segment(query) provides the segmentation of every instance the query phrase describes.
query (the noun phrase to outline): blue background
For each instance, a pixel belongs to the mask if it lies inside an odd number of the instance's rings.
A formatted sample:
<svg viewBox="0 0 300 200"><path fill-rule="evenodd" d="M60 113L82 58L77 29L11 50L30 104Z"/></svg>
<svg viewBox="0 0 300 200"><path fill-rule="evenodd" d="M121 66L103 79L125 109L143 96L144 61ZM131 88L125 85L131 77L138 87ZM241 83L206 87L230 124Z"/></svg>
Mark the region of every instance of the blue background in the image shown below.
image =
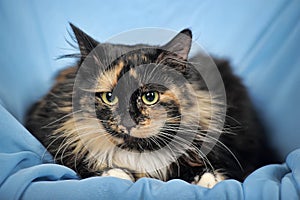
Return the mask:
<svg viewBox="0 0 300 200"><path fill-rule="evenodd" d="M27 132L21 124L25 113L29 106L47 92L53 81L53 77L58 70L74 63L74 59L55 60L58 56L75 51L64 41L69 38L68 32L69 28L68 22L72 22L88 33L99 41L105 41L121 32L143 27L155 27L179 31L184 28L190 28L193 32L193 39L210 53L230 60L236 73L242 77L268 129L272 145L278 149L283 159L293 150L300 148L300 130L298 126L300 119L300 6L299 0L263 0L242 1L236 0L220 1L170 1L147 0L143 1L67 1L17 1L1 0L0 5L0 68L0 102L1 106L0 125L1 142L0 151L5 170L2 175L0 194L4 186L9 188L9 180L20 180L17 175L18 169L27 170L32 173L30 166L41 169L44 165L40 166L38 161L28 161L31 155L20 154L26 149L26 153L31 152L35 155L41 155L43 147ZM48 175L43 174L48 179L52 176L53 180L75 178L73 172L65 172L67 169L56 166L51 175L51 168L46 167ZM233 187L239 195L244 195L239 184L224 181L221 192L227 187ZM17 159L27 159L29 164L16 167ZM299 176L291 183L297 183L295 191L290 194L299 194ZM15 158L8 162L13 165L9 169L7 157ZM22 196L25 188L21 189L16 187ZM30 177L40 177L38 175L26 174ZM52 162L46 159L41 163ZM33 180L25 179L29 184ZM201 190L201 195L208 195ZM54 187L60 187L58 182ZM18 179L13 179L14 174ZM290 162L289 167L294 166ZM285 164L282 168L287 169ZM44 186L38 185L39 189Z"/></svg>

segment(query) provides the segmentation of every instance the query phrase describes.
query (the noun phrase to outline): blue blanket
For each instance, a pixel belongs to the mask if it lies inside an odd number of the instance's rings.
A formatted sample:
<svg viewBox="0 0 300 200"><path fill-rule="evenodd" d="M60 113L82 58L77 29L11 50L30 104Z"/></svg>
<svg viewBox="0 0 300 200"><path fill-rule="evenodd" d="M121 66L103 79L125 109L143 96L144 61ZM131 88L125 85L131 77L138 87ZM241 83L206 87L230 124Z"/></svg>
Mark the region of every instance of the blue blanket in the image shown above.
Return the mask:
<svg viewBox="0 0 300 200"><path fill-rule="evenodd" d="M8 0L0 2L0 47L1 51L0 60L1 71L0 78L0 199L155 199L296 199L300 199L300 132L298 128L300 116L300 55L300 5L297 0L285 1L267 0L263 2L257 0L245 2L236 0L224 1L149 1L109 1L100 3L96 1L85 2L59 1L44 2L36 1L21 1L17 3ZM68 21L71 21L99 40L104 41L110 37L123 31L136 28L155 27L179 31L187 27L192 29L195 40L209 52L217 56L229 58L233 64L235 72L242 77L269 131L271 143L280 153L284 163L280 165L270 165L259 169L253 173L242 183L232 180L222 181L212 189L202 188L177 179L167 182L144 178L135 183L110 177L97 177L79 180L75 172L68 168L55 164L45 149L22 125L26 110L50 88L55 74L61 68L72 64L74 60L55 60L59 55L71 53L66 41Z"/></svg>

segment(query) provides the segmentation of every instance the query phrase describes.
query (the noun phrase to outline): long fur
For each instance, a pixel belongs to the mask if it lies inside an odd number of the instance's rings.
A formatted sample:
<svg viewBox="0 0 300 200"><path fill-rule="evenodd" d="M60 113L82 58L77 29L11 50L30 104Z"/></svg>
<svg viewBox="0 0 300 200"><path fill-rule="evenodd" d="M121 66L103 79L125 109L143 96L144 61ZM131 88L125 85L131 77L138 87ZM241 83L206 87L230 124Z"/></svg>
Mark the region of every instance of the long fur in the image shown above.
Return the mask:
<svg viewBox="0 0 300 200"><path fill-rule="evenodd" d="M190 38L187 40L178 35L166 45L160 48L146 45L127 46L123 45L100 44L72 25L81 51L81 57L77 65L61 71L57 77L56 82L50 92L32 107L28 114L26 126L45 146L57 162L73 169L83 178L99 175L109 169L117 168L126 169L137 179L141 177L150 177L165 180L178 178L191 182L197 177L210 171L220 171L227 177L242 180L252 171L258 167L273 161L273 152L269 149L261 126L246 90L241 81L230 69L228 62L221 60L214 60L224 82L227 104L225 105L207 87L200 76L195 77L191 62L201 62L201 55L186 61L190 49L191 31L185 30L181 33ZM124 95L124 99L130 102L129 112L136 124L127 135L122 122L131 116L124 117L117 114L119 107L106 105L96 94L113 90L117 88ZM154 106L145 106L141 101L140 96L146 91L156 89L160 94L159 102ZM175 84L171 74L180 73L189 81ZM167 84L168 88L153 84L147 85L143 84L151 81L152 76ZM83 74L81 80L85 88L74 90L79 73ZM204 153L201 148L217 143L209 154ZM141 86L132 94L126 94L127 89L134 86ZM208 130L221 135L218 139L209 135ZM97 67L85 69L81 66L90 64ZM221 109L227 105L226 114L222 114ZM216 126L225 119L224 127ZM98 50L93 52L97 45ZM171 53L162 48L167 48ZM124 52L131 52L124 55ZM144 65L144 68L137 68Z"/></svg>

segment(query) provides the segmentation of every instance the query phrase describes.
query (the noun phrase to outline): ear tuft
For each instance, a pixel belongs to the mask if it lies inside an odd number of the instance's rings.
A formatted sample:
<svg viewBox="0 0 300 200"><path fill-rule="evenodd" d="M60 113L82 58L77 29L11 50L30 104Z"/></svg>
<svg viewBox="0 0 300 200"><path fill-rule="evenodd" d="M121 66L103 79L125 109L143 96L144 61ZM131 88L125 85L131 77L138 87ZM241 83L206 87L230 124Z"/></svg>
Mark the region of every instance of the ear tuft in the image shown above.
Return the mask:
<svg viewBox="0 0 300 200"><path fill-rule="evenodd" d="M88 35L73 24L71 23L69 23L73 31L77 41L82 56L86 56L100 43L98 42Z"/></svg>

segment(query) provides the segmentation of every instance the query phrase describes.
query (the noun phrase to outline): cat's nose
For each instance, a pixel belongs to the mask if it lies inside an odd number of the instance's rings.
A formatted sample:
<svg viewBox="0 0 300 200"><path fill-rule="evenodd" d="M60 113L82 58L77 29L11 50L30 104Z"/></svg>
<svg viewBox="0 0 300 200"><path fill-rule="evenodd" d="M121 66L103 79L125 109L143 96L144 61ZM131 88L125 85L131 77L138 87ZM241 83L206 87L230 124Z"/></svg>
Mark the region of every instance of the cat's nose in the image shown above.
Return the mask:
<svg viewBox="0 0 300 200"><path fill-rule="evenodd" d="M121 125L125 127L126 128L128 133L129 133L131 129L135 126L136 126L136 123L132 120L130 116L129 116L122 118L121 123Z"/></svg>
<svg viewBox="0 0 300 200"><path fill-rule="evenodd" d="M136 123L135 122L130 115L129 112L124 113L126 114L121 115L121 125L125 127L127 129L128 133L129 133L132 127L136 126Z"/></svg>

